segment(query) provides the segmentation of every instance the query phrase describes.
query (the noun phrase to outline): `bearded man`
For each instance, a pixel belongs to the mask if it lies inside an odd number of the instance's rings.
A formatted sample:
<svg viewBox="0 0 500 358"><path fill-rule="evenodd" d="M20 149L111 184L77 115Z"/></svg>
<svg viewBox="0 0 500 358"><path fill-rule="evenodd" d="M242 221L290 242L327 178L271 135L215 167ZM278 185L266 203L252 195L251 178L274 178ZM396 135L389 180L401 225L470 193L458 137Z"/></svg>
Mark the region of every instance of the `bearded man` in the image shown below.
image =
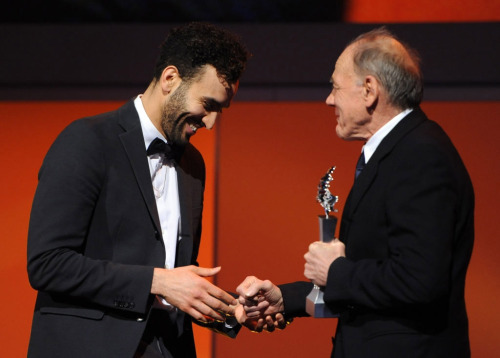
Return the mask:
<svg viewBox="0 0 500 358"><path fill-rule="evenodd" d="M153 79L145 92L115 111L75 121L58 136L45 158L39 174L39 181L32 208L28 239L28 272L31 285L38 291L28 353L28 357L196 357L190 318L206 323L224 323L226 315L234 315L236 302L232 296L203 278L217 273L221 268L200 268L196 263L200 243L205 173L204 161L200 153L189 143L189 139L201 128L211 129L224 108L228 107L236 91L249 54L236 37L228 32L209 24L194 23L171 30L161 48Z"/></svg>

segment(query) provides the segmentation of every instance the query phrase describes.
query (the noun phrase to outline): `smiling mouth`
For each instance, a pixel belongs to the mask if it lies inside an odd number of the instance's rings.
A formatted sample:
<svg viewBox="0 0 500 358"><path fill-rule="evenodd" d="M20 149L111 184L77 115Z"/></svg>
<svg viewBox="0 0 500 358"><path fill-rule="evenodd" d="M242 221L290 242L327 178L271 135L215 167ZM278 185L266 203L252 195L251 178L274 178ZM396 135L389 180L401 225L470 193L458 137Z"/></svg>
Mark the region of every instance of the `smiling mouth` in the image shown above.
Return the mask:
<svg viewBox="0 0 500 358"><path fill-rule="evenodd" d="M187 116L185 119L185 123L188 125L191 136L192 135L196 134L196 133L199 129L204 127L204 124L200 117L194 116Z"/></svg>
<svg viewBox="0 0 500 358"><path fill-rule="evenodd" d="M195 134L198 129L198 127L193 124L189 124L190 127Z"/></svg>

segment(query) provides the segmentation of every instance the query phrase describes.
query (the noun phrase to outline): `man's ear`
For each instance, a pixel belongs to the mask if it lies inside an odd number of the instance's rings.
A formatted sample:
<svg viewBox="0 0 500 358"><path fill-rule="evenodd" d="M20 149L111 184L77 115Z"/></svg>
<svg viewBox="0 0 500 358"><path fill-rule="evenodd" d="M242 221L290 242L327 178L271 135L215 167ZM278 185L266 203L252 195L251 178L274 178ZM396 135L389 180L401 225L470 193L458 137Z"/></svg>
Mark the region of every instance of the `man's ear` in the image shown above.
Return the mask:
<svg viewBox="0 0 500 358"><path fill-rule="evenodd" d="M363 86L363 96L367 108L373 108L378 101L380 94L381 87L379 81L375 77L371 75L367 75L364 79Z"/></svg>
<svg viewBox="0 0 500 358"><path fill-rule="evenodd" d="M170 65L165 68L162 73L160 80L160 85L163 93L166 95L170 94L180 83L182 80L179 74L177 67Z"/></svg>

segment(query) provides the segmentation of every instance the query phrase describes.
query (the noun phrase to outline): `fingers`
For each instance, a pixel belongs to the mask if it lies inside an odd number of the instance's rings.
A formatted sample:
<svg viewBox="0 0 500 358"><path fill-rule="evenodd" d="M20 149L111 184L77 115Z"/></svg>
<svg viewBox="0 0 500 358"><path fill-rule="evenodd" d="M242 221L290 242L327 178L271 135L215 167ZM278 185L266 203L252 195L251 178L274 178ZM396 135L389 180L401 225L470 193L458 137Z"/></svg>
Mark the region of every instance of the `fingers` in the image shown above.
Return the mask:
<svg viewBox="0 0 500 358"><path fill-rule="evenodd" d="M195 319L202 322L206 323L216 321L223 322L226 318L216 311L211 307L203 302L200 301L185 309L182 310L190 315Z"/></svg>
<svg viewBox="0 0 500 358"><path fill-rule="evenodd" d="M203 295L198 299L200 303L197 307L199 311L205 315L215 320L225 321L225 316L234 316L236 307L238 303L236 299L223 290L212 284L207 282L207 288Z"/></svg>
<svg viewBox="0 0 500 358"><path fill-rule="evenodd" d="M227 315L235 315L234 306L221 306L215 298L198 299L189 306L180 306L179 308L196 319L200 321L205 323L215 321L221 322L225 321Z"/></svg>
<svg viewBox="0 0 500 358"><path fill-rule="evenodd" d="M210 306L214 308L223 311L224 313L234 315L234 306L232 309L231 306L237 305L237 300L232 296L225 291L214 285L206 281L207 285L207 290L208 294L223 302L215 302L216 307ZM214 275L221 271L221 267L210 268L206 268L194 266L189 266L193 272L199 276L204 277L209 277Z"/></svg>
<svg viewBox="0 0 500 358"><path fill-rule="evenodd" d="M248 276L236 289L237 293L247 299L255 299L259 295L264 294L264 295L272 290L274 286L271 281L267 280L261 280L253 276Z"/></svg>
<svg viewBox="0 0 500 358"><path fill-rule="evenodd" d="M286 328L287 322L285 319L285 317L280 313L276 314L276 315L274 324L276 328L281 329L282 329Z"/></svg>
<svg viewBox="0 0 500 358"><path fill-rule="evenodd" d="M333 239L330 243L319 242L314 242L309 245L309 250L304 256L305 261L304 276L309 279L315 284L319 286L325 286L327 281L329 268L334 260L341 256L345 256L345 245L337 239Z"/></svg>
<svg viewBox="0 0 500 358"><path fill-rule="evenodd" d="M282 330L286 328L286 327L292 320L287 321L284 316L280 313L279 313L275 315L269 315L265 317L265 323L262 328L264 330L270 332L272 332L276 329Z"/></svg>
<svg viewBox="0 0 500 358"><path fill-rule="evenodd" d="M221 268L219 265L219 267L211 268L206 268L194 266L189 266L193 272L200 276L204 277L208 277L213 276L219 272L220 272Z"/></svg>
<svg viewBox="0 0 500 358"><path fill-rule="evenodd" d="M243 306L246 313L249 318L265 317L267 315L275 314L284 310L283 299L279 287L274 285L270 280L260 280L253 276L249 276L238 286L237 291L240 295L238 301Z"/></svg>
<svg viewBox="0 0 500 358"><path fill-rule="evenodd" d="M161 276L157 279L161 283L156 285L153 293L158 294L166 299L170 303L203 323L215 320L220 321L225 321L225 315L234 315L235 311L236 299L223 290L209 282L205 277L212 276L220 271L220 267L212 268L204 268L193 266L187 266L169 270L160 270Z"/></svg>
<svg viewBox="0 0 500 358"><path fill-rule="evenodd" d="M225 291L216 286L212 284L207 282L209 286L208 294L217 299L216 304L218 305L215 308L223 311L228 314L234 314L234 308L230 307L238 304L237 299L232 296Z"/></svg>
<svg viewBox="0 0 500 358"><path fill-rule="evenodd" d="M268 301L263 301L256 305L248 305L244 304L243 306L247 316L250 318L255 318L261 316L263 312L267 311L266 310L270 305Z"/></svg>
<svg viewBox="0 0 500 358"><path fill-rule="evenodd" d="M250 331L254 332L259 333L263 331L265 322L263 318L259 318L261 319L253 320L247 320L245 324L245 325Z"/></svg>
<svg viewBox="0 0 500 358"><path fill-rule="evenodd" d="M223 315L234 313L234 309L217 298L213 296L210 292L213 292L216 287L211 287L211 284L207 283L208 285L192 291L192 296L188 298L185 306L180 306L181 309L195 318L203 322L218 321L225 321L225 316Z"/></svg>
<svg viewBox="0 0 500 358"><path fill-rule="evenodd" d="M259 333L263 331L272 332L277 329L281 330L285 328L292 320L286 320L283 314L279 313L272 315L267 315L263 317L252 319L245 315L242 309L241 304L237 309L237 316L238 322L246 327L251 331Z"/></svg>
<svg viewBox="0 0 500 358"><path fill-rule="evenodd" d="M265 296L259 295L248 299L244 297L240 296L238 300L241 305L243 306L246 313L249 318L254 318L258 316L263 312L270 306L270 302L263 297Z"/></svg>
<svg viewBox="0 0 500 358"><path fill-rule="evenodd" d="M265 317L265 329L269 332L273 332L275 329L275 325L274 320L272 316L269 315Z"/></svg>
<svg viewBox="0 0 500 358"><path fill-rule="evenodd" d="M306 256L310 258L315 256L315 253L322 250L325 245L330 245L330 243L327 243L329 244L319 241L315 241L317 242L312 242L308 247L308 251L304 256L307 260ZM332 241L333 242L335 239Z"/></svg>
<svg viewBox="0 0 500 358"><path fill-rule="evenodd" d="M236 291L240 296L238 299L239 303L244 306L246 312L249 317L255 317L259 315L259 311L263 310L269 305L260 294L264 282L253 276L249 276L237 287Z"/></svg>
<svg viewBox="0 0 500 358"><path fill-rule="evenodd" d="M260 290L261 289L262 281L257 278L254 276L249 276L245 278L245 280L237 287L236 291L239 295L247 298L251 298L255 296Z"/></svg>
<svg viewBox="0 0 500 358"><path fill-rule="evenodd" d="M270 303L267 297L270 292L274 289L274 285L268 280L263 281L253 276L249 276L238 286L236 291L240 294L239 301L240 304L244 305L247 312L262 311L268 307Z"/></svg>
<svg viewBox="0 0 500 358"><path fill-rule="evenodd" d="M261 333L263 331L272 332L277 328L278 328L277 322L274 321L273 317L269 315L270 316L268 316L264 318L260 318L257 320L248 320L244 325L252 331L257 333Z"/></svg>

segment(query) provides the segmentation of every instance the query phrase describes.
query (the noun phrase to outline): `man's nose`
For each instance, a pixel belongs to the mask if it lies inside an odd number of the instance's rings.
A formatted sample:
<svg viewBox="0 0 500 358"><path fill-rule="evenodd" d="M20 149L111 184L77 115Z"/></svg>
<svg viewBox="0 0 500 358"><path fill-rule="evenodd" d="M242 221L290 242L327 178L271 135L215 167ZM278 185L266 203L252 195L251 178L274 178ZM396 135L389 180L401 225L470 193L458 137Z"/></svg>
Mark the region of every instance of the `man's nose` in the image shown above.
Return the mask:
<svg viewBox="0 0 500 358"><path fill-rule="evenodd" d="M330 93L326 99L325 102L328 106L334 106L335 104L334 100L334 96L333 93Z"/></svg>
<svg viewBox="0 0 500 358"><path fill-rule="evenodd" d="M216 112L209 112L205 117L204 116L202 120L206 128L210 130L211 129L212 129L220 115L220 113Z"/></svg>

